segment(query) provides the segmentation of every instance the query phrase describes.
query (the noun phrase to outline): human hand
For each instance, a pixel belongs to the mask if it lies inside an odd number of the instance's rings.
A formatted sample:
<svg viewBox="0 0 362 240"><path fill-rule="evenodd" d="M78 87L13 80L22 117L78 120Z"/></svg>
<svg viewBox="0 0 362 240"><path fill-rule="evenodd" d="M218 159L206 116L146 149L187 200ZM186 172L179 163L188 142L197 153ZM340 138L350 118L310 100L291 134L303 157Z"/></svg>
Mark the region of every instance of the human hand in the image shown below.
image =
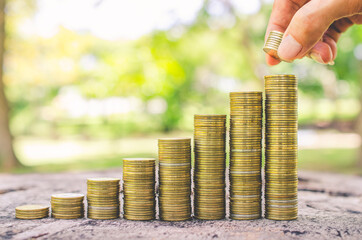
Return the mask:
<svg viewBox="0 0 362 240"><path fill-rule="evenodd" d="M291 61L309 56L319 63L333 65L337 52L337 42L341 34L354 24L362 24L362 0L275 0L266 33L266 38L270 31L274 30L284 32L284 37L278 49L278 55L282 60ZM266 57L267 64L272 66L281 62L267 54Z"/></svg>

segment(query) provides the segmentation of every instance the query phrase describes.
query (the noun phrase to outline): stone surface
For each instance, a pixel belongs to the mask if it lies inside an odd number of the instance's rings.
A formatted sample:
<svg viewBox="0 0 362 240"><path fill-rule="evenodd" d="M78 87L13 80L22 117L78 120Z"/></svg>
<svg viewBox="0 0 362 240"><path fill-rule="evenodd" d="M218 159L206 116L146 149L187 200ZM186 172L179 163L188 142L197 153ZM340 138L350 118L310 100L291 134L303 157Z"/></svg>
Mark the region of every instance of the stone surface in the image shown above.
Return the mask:
<svg viewBox="0 0 362 240"><path fill-rule="evenodd" d="M121 176L121 169L113 169L108 171L92 172L80 172L49 174L28 174L20 175L0 174L0 238L5 239L110 239L118 238L132 239L249 239L362 239L362 177L312 172L300 172L299 193L299 218L295 221L275 221L264 219L249 221L236 221L227 219L219 221L204 221L196 220L181 222L169 222L155 221L143 222L129 221L122 219L101 221L88 219L68 220L60 220L49 218L38 220L19 220L14 218L16 206L33 203L49 205L50 195L54 193L71 192L86 193L86 178L98 176Z"/></svg>

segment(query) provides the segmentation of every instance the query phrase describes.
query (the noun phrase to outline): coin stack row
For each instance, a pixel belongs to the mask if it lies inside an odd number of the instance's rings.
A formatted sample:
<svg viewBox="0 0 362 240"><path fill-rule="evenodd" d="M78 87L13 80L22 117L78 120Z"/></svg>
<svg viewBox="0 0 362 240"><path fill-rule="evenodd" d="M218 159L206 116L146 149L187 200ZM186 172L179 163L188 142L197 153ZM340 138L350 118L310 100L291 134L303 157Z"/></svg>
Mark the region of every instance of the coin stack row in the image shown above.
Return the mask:
<svg viewBox="0 0 362 240"><path fill-rule="evenodd" d="M272 75L265 77L265 195L265 217L274 220L292 220L297 218L297 186L298 182L297 171L297 78L293 75ZM230 218L238 220L259 219L262 215L262 180L261 161L262 157L263 105L262 92L231 92L230 97L230 167L229 171L230 189ZM224 219L225 215L226 123L226 115L194 115L194 147L195 157L194 180L194 217L209 220ZM158 185L159 219L166 221L181 221L190 219L192 215L191 192L192 187L191 170L191 138L158 138ZM123 166L124 218L132 220L151 220L156 218L155 202L157 197L155 190L155 158L124 158ZM120 178L88 178L87 185L88 218L97 219L113 219L120 217ZM84 217L84 196L80 194L53 194L51 201L53 217L69 219ZM16 218L33 219L47 217L49 213L47 206L27 205L16 208Z"/></svg>

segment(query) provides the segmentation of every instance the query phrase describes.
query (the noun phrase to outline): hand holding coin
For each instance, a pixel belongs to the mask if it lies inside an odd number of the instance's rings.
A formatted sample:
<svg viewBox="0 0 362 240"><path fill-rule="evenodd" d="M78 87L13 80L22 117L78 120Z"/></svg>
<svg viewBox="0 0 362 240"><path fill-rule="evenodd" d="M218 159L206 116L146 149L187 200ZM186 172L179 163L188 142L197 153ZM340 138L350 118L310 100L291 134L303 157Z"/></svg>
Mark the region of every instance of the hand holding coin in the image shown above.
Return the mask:
<svg viewBox="0 0 362 240"><path fill-rule="evenodd" d="M337 42L341 34L354 24L362 24L362 0L332 0L328 1L314 0L275 0L266 33L266 41L271 31L277 31L285 33L277 51L278 58L273 57L273 55L267 54L266 59L268 65L277 65L281 60L289 62L308 56L317 62L323 64L328 64L333 65L337 52Z"/></svg>

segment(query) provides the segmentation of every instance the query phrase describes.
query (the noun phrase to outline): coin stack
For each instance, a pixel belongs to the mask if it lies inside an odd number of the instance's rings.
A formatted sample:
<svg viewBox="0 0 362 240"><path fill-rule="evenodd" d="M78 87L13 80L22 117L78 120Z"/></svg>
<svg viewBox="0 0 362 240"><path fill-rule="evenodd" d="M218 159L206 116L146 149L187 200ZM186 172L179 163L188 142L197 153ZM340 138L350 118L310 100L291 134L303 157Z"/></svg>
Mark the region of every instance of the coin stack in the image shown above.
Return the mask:
<svg viewBox="0 0 362 240"><path fill-rule="evenodd" d="M49 216L49 208L48 206L40 205L22 205L24 206L19 206L15 208L15 214L16 218L21 219L36 219L45 218Z"/></svg>
<svg viewBox="0 0 362 240"><path fill-rule="evenodd" d="M265 134L266 148L265 156L266 160L265 165L265 171L266 187L265 191L266 207L266 218L276 220L292 220L297 218L297 186L298 182L297 173L297 130L298 126L297 117L297 78L293 75L273 75L269 76L265 76L265 81L266 103L265 109L266 115L266 130Z"/></svg>
<svg viewBox="0 0 362 240"><path fill-rule="evenodd" d="M159 211L160 219L166 221L181 221L191 219L191 197L190 199L191 191L191 138L167 138L158 140L159 160Z"/></svg>
<svg viewBox="0 0 362 240"><path fill-rule="evenodd" d="M95 219L114 219L119 217L120 213L120 204L119 200L120 184L120 178L88 178L87 181L87 190L88 212L88 218Z"/></svg>
<svg viewBox="0 0 362 240"><path fill-rule="evenodd" d="M226 115L194 115L194 149L195 157L194 180L194 213L196 218L206 220L214 220L223 219L225 216L225 160L226 154L225 149L226 139Z"/></svg>
<svg viewBox="0 0 362 240"><path fill-rule="evenodd" d="M279 60L281 60L280 59L277 53L278 49L283 37L284 33L277 31L270 31L270 32L263 48L264 51L271 56Z"/></svg>
<svg viewBox="0 0 362 240"><path fill-rule="evenodd" d="M123 161L123 181L124 203L124 218L130 220L150 220L155 219L155 158L124 158Z"/></svg>
<svg viewBox="0 0 362 240"><path fill-rule="evenodd" d="M52 194L51 199L52 217L60 219L70 219L83 218L84 216L84 196L83 194L71 193L63 193L61 194Z"/></svg>
<svg viewBox="0 0 362 240"><path fill-rule="evenodd" d="M230 187L230 218L237 220L246 220L257 219L261 217L261 189L262 185L261 174L262 144L262 121L263 111L262 92L230 92L230 167L229 171Z"/></svg>

